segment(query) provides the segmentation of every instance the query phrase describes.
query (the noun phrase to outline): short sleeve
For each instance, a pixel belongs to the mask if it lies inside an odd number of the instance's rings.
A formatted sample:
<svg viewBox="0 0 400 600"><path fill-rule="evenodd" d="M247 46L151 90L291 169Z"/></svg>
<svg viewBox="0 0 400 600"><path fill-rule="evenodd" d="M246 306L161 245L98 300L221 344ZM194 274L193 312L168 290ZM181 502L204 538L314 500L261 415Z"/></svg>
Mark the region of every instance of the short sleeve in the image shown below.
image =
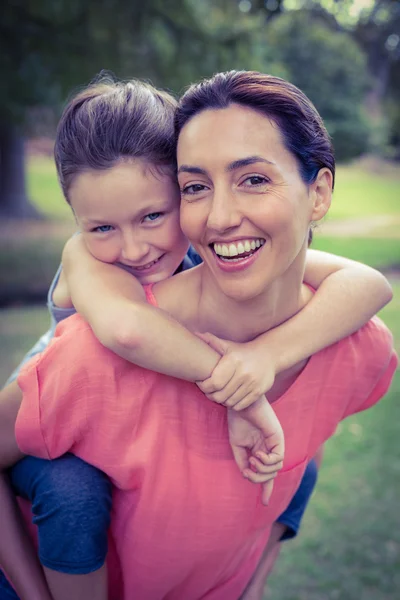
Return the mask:
<svg viewBox="0 0 400 600"><path fill-rule="evenodd" d="M46 350L28 363L22 370L17 381L23 393L23 399L16 423L16 437L18 445L24 453L48 459L57 457L67 452L72 451L86 440L90 443L90 432L95 431L97 420L101 418L105 405L105 398L116 396L117 374L118 362L122 360L100 344L89 327L78 314L57 327L55 336Z"/></svg>
<svg viewBox="0 0 400 600"><path fill-rule="evenodd" d="M60 278L62 270L62 265L60 264L54 277L50 285L48 292L47 299L47 303L48 309L50 313L52 326L54 328L59 323L63 320L75 314L76 312L75 308L65 308L59 307L54 304L53 297L54 292Z"/></svg>
<svg viewBox="0 0 400 600"><path fill-rule="evenodd" d="M375 317L350 338L350 344L349 353L351 357L352 367L349 371L349 375L352 379L352 393L347 404L343 418L355 413L368 409L378 402L388 391L398 364L398 359L393 346L393 338L391 333L381 320Z"/></svg>

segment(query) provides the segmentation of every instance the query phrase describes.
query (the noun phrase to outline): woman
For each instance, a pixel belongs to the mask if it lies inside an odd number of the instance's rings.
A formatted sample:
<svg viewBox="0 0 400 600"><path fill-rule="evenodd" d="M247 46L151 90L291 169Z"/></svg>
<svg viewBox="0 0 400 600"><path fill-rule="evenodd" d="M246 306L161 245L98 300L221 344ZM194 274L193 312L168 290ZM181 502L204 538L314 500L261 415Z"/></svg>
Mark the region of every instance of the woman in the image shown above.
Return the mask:
<svg viewBox="0 0 400 600"><path fill-rule="evenodd" d="M285 430L286 454L283 472L278 475L269 507L262 506L259 490L241 477L235 466L227 437L226 408L206 402L195 385L129 365L102 347L78 315L61 326L57 338L47 352L28 366L19 381L25 396L17 419L16 438L22 451L51 459L69 451L107 472L116 486L112 532L123 576L114 566L109 597L238 599L248 583L262 555L273 522L286 507L300 481L307 462L345 416L372 406L386 391L396 365L390 334L379 321L370 322L360 331L279 375L268 396ZM146 289L148 301L165 309L192 330L212 333L235 342L245 342L290 318L309 302L312 292L302 284L306 249L311 223L322 218L329 207L335 169L330 140L314 107L298 89L279 79L254 73L222 73L190 89L183 98L178 113L178 172L182 196L181 227L204 261L203 265ZM262 408L260 400L244 413L229 412L231 440L243 462L247 461L247 450L263 449L263 440L248 421ZM14 457L19 453L12 438L8 452ZM262 478L264 465L254 460Z"/></svg>

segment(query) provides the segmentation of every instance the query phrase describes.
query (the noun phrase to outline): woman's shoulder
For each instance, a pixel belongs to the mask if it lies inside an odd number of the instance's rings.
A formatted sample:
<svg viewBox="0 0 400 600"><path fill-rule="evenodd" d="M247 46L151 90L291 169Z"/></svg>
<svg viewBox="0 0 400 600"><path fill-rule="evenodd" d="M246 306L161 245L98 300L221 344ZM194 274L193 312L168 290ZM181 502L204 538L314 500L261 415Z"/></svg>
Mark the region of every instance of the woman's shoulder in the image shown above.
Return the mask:
<svg viewBox="0 0 400 600"><path fill-rule="evenodd" d="M358 366L364 368L370 369L374 367L378 370L385 367L394 353L393 335L388 328L379 317L374 317L357 331L351 335L338 342L337 349L342 356L343 362L350 362L350 366L353 368Z"/></svg>
<svg viewBox="0 0 400 600"><path fill-rule="evenodd" d="M153 297L151 300L147 293L148 300L153 304L166 311L179 321L185 320L184 316L190 313L193 306L197 306L199 295L200 278L199 273L201 265L175 275L152 286L151 291Z"/></svg>
<svg viewBox="0 0 400 600"><path fill-rule="evenodd" d="M331 396L331 400L342 405L343 411L342 417L367 409L377 402L383 397L389 388L397 367L398 361L393 342L393 337L390 331L378 317L374 318L356 332L330 347L320 354L319 366L322 367L324 383L324 396Z"/></svg>

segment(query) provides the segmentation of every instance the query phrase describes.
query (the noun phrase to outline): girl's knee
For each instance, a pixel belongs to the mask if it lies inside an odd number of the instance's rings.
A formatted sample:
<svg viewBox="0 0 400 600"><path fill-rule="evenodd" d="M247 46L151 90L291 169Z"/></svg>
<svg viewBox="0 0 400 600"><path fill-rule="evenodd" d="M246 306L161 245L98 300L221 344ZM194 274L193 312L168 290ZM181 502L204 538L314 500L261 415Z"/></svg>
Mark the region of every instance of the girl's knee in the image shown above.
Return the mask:
<svg viewBox="0 0 400 600"><path fill-rule="evenodd" d="M31 499L33 512L36 517L36 522L40 519L49 518L53 515L64 515L66 521L70 527L75 523L80 525L85 514L93 524L98 523L107 530L109 522L111 507L111 483L103 472L72 455L69 454L52 461L44 461L37 476Z"/></svg>

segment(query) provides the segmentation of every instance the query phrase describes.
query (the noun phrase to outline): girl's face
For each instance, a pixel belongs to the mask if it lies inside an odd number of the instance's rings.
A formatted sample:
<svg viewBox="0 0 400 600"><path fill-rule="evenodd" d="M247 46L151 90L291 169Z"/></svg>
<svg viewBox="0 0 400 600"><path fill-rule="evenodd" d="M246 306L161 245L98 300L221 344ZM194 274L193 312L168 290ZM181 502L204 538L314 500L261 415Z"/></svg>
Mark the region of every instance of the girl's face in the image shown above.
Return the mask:
<svg viewBox="0 0 400 600"><path fill-rule="evenodd" d="M120 265L130 272L143 284L158 282L172 275L180 264L188 248L188 243L179 226L179 191L173 178L169 175L153 168L142 160L122 161L106 171L95 170L84 172L76 176L69 193L71 205L84 240L90 253L100 261Z"/></svg>
<svg viewBox="0 0 400 600"><path fill-rule="evenodd" d="M303 268L304 256L311 221L323 217L330 203L326 200L326 208L315 210L320 200L316 184L308 186L301 180L296 159L283 145L279 128L265 116L251 109L233 104L222 110L206 110L196 116L185 125L180 135L178 146L178 176L181 193L181 227L204 261L217 284L226 295L239 300L252 298L264 291L269 284L292 268L298 272ZM324 179L326 169L319 172Z"/></svg>

